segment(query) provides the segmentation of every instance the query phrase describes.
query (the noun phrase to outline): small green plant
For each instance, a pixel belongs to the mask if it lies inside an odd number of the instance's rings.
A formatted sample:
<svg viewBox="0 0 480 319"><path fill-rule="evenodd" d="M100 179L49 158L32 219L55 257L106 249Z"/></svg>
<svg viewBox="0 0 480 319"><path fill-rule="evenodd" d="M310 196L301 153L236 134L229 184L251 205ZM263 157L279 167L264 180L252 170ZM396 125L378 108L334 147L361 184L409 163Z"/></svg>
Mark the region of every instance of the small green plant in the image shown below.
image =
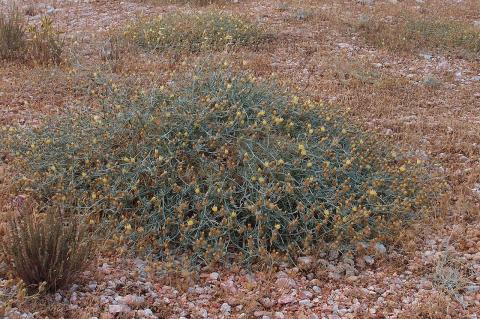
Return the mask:
<svg viewBox="0 0 480 319"><path fill-rule="evenodd" d="M0 13L0 60L13 60L23 56L25 54L26 46L26 38L25 25L22 16L16 7L12 7L7 13Z"/></svg>
<svg viewBox="0 0 480 319"><path fill-rule="evenodd" d="M255 46L267 39L263 29L251 23L244 19L219 13L180 14L179 13L170 14L151 20L141 20L132 25L127 27L123 34L126 39L132 41L141 47L151 50L168 50L193 52L221 50L236 46Z"/></svg>
<svg viewBox="0 0 480 319"><path fill-rule="evenodd" d="M14 158L12 163L21 174L17 187L19 192L28 193L39 201L94 215L116 227L118 233L114 237L119 239L127 235L136 248L163 258L184 253L201 263L220 262L288 259L303 254L313 254L325 249L348 250L360 242L376 239L386 243L405 227L427 204L426 194L423 190L421 169L415 160L387 149L374 139L360 132L331 108L319 103L289 95L281 88L267 82L258 82L252 75L233 73L223 69L211 70L200 68L195 72L176 79L170 87L160 87L150 92L122 90L107 98L103 110L73 112L64 117L51 119L42 126L28 131L10 132L1 142Z"/></svg>
<svg viewBox="0 0 480 319"><path fill-rule="evenodd" d="M39 289L51 292L60 289L73 282L76 274L84 269L93 255L92 244L85 229L75 219L65 218L56 210L49 209L45 214L38 214L30 212L25 213L11 220L9 229L3 244L3 250L6 256L12 263L14 273L23 281L29 290Z"/></svg>

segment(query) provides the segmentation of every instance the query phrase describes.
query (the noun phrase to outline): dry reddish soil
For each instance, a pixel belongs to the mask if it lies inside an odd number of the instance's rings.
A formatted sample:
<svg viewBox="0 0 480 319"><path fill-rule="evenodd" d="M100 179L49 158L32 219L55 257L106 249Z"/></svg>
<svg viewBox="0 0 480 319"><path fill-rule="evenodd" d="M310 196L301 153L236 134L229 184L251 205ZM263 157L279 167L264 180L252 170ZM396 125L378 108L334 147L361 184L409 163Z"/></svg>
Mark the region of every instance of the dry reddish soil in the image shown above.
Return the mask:
<svg viewBox="0 0 480 319"><path fill-rule="evenodd" d="M375 47L361 36L354 26L365 17L381 20L400 12L407 11L430 17L454 19L474 26L480 19L480 4L477 0L357 1L324 0L306 1L241 0L237 2L200 7L152 1L81 1L20 1L19 8L34 12L28 18L31 23L38 23L41 15L50 14L65 39L65 64L45 67L3 62L0 66L0 126L34 125L48 116L85 103L96 103L92 79L97 72L115 83L142 85L167 79L183 64L194 64L207 59L237 64L261 77L273 76L303 94L347 110L354 122L407 152L414 152L428 165L433 175L447 181L447 191L439 197L432 213L419 221L402 239L401 248L380 246L365 256L325 256L318 261L307 257L298 262L298 267L285 266L277 269L259 269L251 272L241 269L202 269L196 279L177 273L164 273L160 263L104 252L70 289L51 295L22 296L15 281L7 276L8 271L3 268L0 283L0 314L8 318L319 318L477 318L480 308L480 58L466 58L456 54L426 49L395 51ZM102 55L109 32L140 16L157 16L169 11L222 10L246 16L272 30L275 39L256 50L245 48L229 52L195 55L161 55L128 50L115 62L102 60ZM12 199L4 192L1 211L10 214ZM6 10L8 3L0 3L0 10ZM5 174L5 166L0 166L0 174Z"/></svg>

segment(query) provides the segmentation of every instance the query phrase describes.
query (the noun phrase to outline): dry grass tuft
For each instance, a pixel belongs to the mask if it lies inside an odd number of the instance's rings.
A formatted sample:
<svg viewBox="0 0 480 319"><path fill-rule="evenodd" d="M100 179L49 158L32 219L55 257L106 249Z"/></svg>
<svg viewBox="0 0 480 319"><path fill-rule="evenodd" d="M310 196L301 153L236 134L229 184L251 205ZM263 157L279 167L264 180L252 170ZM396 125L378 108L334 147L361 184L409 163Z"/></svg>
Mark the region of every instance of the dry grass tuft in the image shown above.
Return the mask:
<svg viewBox="0 0 480 319"><path fill-rule="evenodd" d="M458 296L465 287L467 285L468 281L459 267L448 253L444 253L440 258L437 263L433 276L433 281L440 289L449 294L453 296Z"/></svg>
<svg viewBox="0 0 480 319"><path fill-rule="evenodd" d="M20 13L16 7L12 7L10 11L5 14L0 14L0 60L20 61L28 63L39 64L59 64L61 61L61 56L63 49L63 45L58 32L54 29L52 20L48 17L43 17L39 26L32 25L27 26Z"/></svg>
<svg viewBox="0 0 480 319"><path fill-rule="evenodd" d="M358 23L357 27L361 34L369 42L379 47L384 47L395 51L399 50L406 51L425 49L429 49L440 50L444 52L460 53L477 56L480 54L480 30L476 29L472 26L464 23L446 19L418 16L410 14L399 14L388 21L384 20L375 20L365 17Z"/></svg>
<svg viewBox="0 0 480 319"><path fill-rule="evenodd" d="M53 28L53 20L48 17L43 17L39 27L35 26L31 26L27 29L30 37L28 48L28 58L35 63L44 64L59 64L61 61L61 57L63 49L63 43L58 32Z"/></svg>
<svg viewBox="0 0 480 319"><path fill-rule="evenodd" d="M14 272L24 283L29 291L45 291L52 292L62 288L74 281L76 274L85 268L93 255L93 247L85 228L77 221L73 219L66 219L56 210L49 210L44 214L35 214L32 209L24 209L19 217L11 218L7 233L2 244L4 253Z"/></svg>
<svg viewBox="0 0 480 319"><path fill-rule="evenodd" d="M26 47L27 43L26 38L26 32L24 22L22 16L16 7L12 7L7 13L0 13L0 60L11 60L16 59L24 55L26 51Z"/></svg>
<svg viewBox="0 0 480 319"><path fill-rule="evenodd" d="M448 295L441 293L435 293L427 297L425 301L415 305L409 310L399 316L399 319L437 319L452 318L456 312L456 310L452 300Z"/></svg>

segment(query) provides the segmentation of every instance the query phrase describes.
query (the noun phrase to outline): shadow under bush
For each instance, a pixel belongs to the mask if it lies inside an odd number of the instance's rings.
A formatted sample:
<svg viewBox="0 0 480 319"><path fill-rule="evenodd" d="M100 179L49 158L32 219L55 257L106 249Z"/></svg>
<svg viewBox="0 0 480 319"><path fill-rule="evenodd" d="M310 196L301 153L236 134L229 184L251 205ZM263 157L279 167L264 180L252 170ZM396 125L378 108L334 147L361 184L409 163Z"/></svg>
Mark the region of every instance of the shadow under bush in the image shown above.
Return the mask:
<svg viewBox="0 0 480 319"><path fill-rule="evenodd" d="M198 263L227 262L234 258L246 263L259 258L263 260L293 258L301 254L313 254L326 249L348 250L360 242L372 240L391 241L426 205L427 197L422 187L423 179L421 169L415 160L394 152L350 125L345 118L322 104L289 95L271 83L260 83L251 76L218 69L211 71L201 69L178 80L169 87L146 93L121 91L106 99L103 110L83 110L53 119L36 129L9 132L3 142L13 157L12 162L20 173L16 190L36 197L39 201L95 215L117 227L119 233L127 234L136 248L163 258L169 255L187 253Z"/></svg>

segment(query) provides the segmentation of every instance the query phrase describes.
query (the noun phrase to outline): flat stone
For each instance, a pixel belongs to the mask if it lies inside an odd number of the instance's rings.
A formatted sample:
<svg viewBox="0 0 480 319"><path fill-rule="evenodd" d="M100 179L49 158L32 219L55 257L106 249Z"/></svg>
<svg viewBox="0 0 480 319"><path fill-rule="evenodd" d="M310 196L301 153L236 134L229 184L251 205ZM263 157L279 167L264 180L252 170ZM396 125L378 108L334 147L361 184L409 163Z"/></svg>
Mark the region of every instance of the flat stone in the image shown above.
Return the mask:
<svg viewBox="0 0 480 319"><path fill-rule="evenodd" d="M364 256L363 259L364 260L366 264L371 265L375 264L374 263L374 258L370 256Z"/></svg>
<svg viewBox="0 0 480 319"><path fill-rule="evenodd" d="M278 303L281 304L286 304L291 303L295 301L295 298L291 295L285 295L281 296L278 300Z"/></svg>
<svg viewBox="0 0 480 319"><path fill-rule="evenodd" d="M314 261L312 257L308 256L303 256L305 257L299 257L298 260L299 267L304 269L307 268L311 267L313 265L313 261Z"/></svg>
<svg viewBox="0 0 480 319"><path fill-rule="evenodd" d="M300 292L300 298L305 299L310 299L314 296L313 295L310 291L305 290Z"/></svg>
<svg viewBox="0 0 480 319"><path fill-rule="evenodd" d="M281 277L283 278L278 278L275 283L278 288L291 288L296 286L296 281L290 278L285 278Z"/></svg>
<svg viewBox="0 0 480 319"><path fill-rule="evenodd" d="M374 247L375 251L379 254L385 254L387 251L386 247L381 243L375 243Z"/></svg>
<svg viewBox="0 0 480 319"><path fill-rule="evenodd" d="M469 285L466 287L466 291L470 292L471 293L480 291L480 286L478 285Z"/></svg>
<svg viewBox="0 0 480 319"><path fill-rule="evenodd" d="M265 316L269 317L270 313L266 311L262 311L258 310L254 312L254 316L257 317L261 317L263 318Z"/></svg>
<svg viewBox="0 0 480 319"><path fill-rule="evenodd" d="M231 306L227 303L223 303L220 308L220 311L226 315L228 315L229 314L231 310Z"/></svg>
<svg viewBox="0 0 480 319"><path fill-rule="evenodd" d="M219 273L215 272L214 272L209 275L209 279L214 280L218 280L219 278Z"/></svg>
<svg viewBox="0 0 480 319"><path fill-rule="evenodd" d="M259 300L261 301L260 302L264 307L269 308L273 307L275 305L275 301L270 298L263 298Z"/></svg>
<svg viewBox="0 0 480 319"><path fill-rule="evenodd" d="M300 300L299 303L299 305L303 306L308 307L308 308L312 306L312 304L310 300L308 299L303 299L305 300Z"/></svg>
<svg viewBox="0 0 480 319"><path fill-rule="evenodd" d="M138 307L144 304L145 302L145 298L142 296L133 295L129 294L131 295L127 295L119 299L119 303L122 304L124 304L133 307Z"/></svg>
<svg viewBox="0 0 480 319"><path fill-rule="evenodd" d="M129 306L120 304L121 305L109 305L109 306L108 310L110 314L125 313L127 313L131 311L131 309Z"/></svg>

